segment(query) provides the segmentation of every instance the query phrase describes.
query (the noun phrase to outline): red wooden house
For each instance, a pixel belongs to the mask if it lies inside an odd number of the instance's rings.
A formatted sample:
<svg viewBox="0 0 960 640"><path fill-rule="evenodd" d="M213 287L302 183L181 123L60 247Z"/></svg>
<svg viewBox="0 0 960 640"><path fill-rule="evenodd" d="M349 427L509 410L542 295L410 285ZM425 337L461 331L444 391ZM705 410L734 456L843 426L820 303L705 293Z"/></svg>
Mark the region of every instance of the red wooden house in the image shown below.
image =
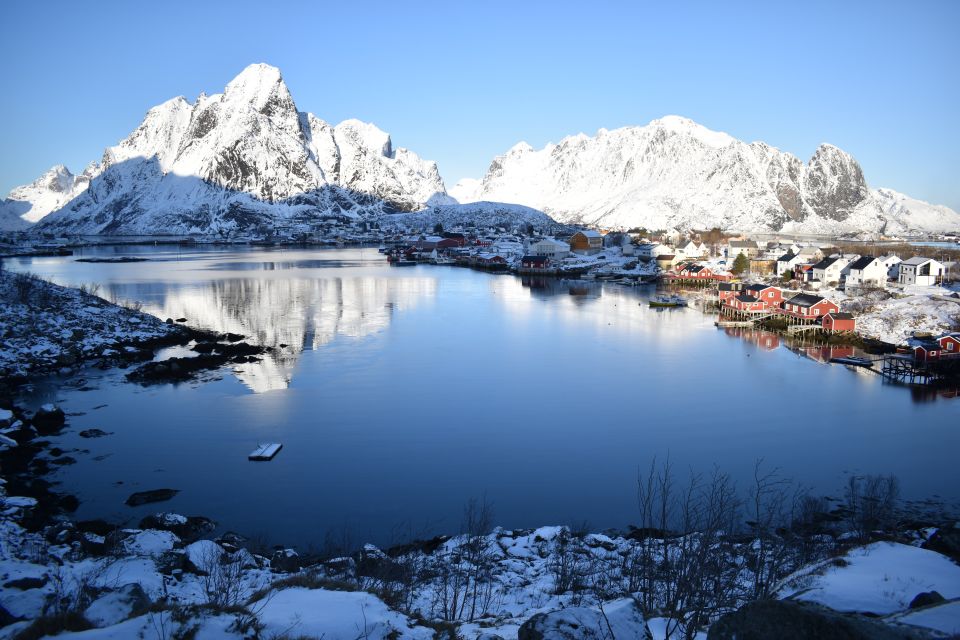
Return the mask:
<svg viewBox="0 0 960 640"><path fill-rule="evenodd" d="M742 292L743 288L742 283L738 283L720 282L718 285L718 297L720 304L725 304L727 300L734 298Z"/></svg>
<svg viewBox="0 0 960 640"><path fill-rule="evenodd" d="M744 292L743 292L728 301L729 306L739 311L750 313L756 313L766 311L766 305L760 300Z"/></svg>
<svg viewBox="0 0 960 640"><path fill-rule="evenodd" d="M937 338L937 342L940 346L943 353L942 355L960 355L960 333L955 332L946 334Z"/></svg>
<svg viewBox="0 0 960 640"><path fill-rule="evenodd" d="M928 362L929 361L939 360L943 351L938 341L925 341L913 346L914 359L920 361Z"/></svg>
<svg viewBox="0 0 960 640"><path fill-rule="evenodd" d="M832 312L824 316L822 321L822 325L825 331L832 333L845 332L854 332L856 328L856 323L855 319L851 314L842 312Z"/></svg>
<svg viewBox="0 0 960 640"><path fill-rule="evenodd" d="M825 316L831 313L835 313L839 311L838 305L822 297L810 294L799 294L785 301L781 304L781 313L787 316L801 320L818 321Z"/></svg>
<svg viewBox="0 0 960 640"><path fill-rule="evenodd" d="M783 300L782 292L779 288L768 285L760 284L753 284L745 287L744 292L762 301L766 307L773 308L779 307Z"/></svg>
<svg viewBox="0 0 960 640"><path fill-rule="evenodd" d="M545 256L540 256L524 255L521 260L521 267L527 269L544 269L549 268L550 264L549 258Z"/></svg>

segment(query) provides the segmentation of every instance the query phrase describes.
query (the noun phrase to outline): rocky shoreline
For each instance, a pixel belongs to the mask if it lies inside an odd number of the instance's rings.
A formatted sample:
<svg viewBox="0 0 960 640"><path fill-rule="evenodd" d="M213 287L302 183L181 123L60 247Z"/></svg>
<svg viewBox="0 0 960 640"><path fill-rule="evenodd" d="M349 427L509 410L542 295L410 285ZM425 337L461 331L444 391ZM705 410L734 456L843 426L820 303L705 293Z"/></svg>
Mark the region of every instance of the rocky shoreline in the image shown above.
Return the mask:
<svg viewBox="0 0 960 640"><path fill-rule="evenodd" d="M197 632L219 638L439 639L506 640L697 637L718 640L768 637L838 639L911 639L948 637L960 620L960 531L950 516L899 510L895 520L871 519L870 530L858 531L851 505L821 501L780 526L728 533L703 527L686 533L642 526L624 531L592 532L557 526L522 531L494 527L487 506L469 503L460 533L381 549L373 545L330 544L323 552L304 554L286 547L266 548L231 531L213 537L219 526L207 517L158 512L141 519L135 527L99 520L76 521L70 515L79 503L44 480L47 469L65 456L45 439L70 428L69 417L53 405L30 412L17 407L0 411L0 430L9 441L0 453L0 638L26 639L103 630L93 638L151 637L159 625L166 629L162 638L181 638ZM687 596L704 604L690 608L665 596L665 588L683 589L691 579L702 585ZM174 489L132 493L127 504L163 502ZM752 592L758 575L767 575L762 596Z"/></svg>

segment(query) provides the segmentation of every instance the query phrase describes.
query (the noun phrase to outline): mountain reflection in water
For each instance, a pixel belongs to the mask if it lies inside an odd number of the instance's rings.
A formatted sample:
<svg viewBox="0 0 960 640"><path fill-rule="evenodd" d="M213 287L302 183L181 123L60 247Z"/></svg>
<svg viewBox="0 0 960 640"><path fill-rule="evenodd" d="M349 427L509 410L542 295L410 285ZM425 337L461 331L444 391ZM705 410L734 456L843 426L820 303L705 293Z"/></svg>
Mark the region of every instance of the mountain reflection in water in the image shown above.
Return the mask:
<svg viewBox="0 0 960 640"><path fill-rule="evenodd" d="M234 372L247 387L257 393L286 388L290 383L301 352L319 348L339 336L360 338L385 329L396 311L411 308L421 300L436 295L436 281L431 278L397 278L356 276L345 278L276 278L265 277L216 280L192 286L172 286L147 298L143 310L161 318L186 318L190 326L245 335L251 342L275 348L258 362L235 365ZM123 299L129 293L124 285L108 285L107 295ZM262 270L271 271L273 263L258 263Z"/></svg>

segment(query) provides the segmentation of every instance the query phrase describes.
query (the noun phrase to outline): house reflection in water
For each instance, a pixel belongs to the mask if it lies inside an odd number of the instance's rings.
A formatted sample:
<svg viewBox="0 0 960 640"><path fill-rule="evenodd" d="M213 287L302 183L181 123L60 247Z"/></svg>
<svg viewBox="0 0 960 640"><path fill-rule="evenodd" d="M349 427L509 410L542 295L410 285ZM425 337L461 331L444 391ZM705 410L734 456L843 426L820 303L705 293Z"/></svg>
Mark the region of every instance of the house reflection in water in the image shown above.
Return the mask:
<svg viewBox="0 0 960 640"><path fill-rule="evenodd" d="M521 280L521 285L530 291L532 296L545 299L556 296L570 296L575 303L581 303L601 297L603 284L549 277L523 276Z"/></svg>

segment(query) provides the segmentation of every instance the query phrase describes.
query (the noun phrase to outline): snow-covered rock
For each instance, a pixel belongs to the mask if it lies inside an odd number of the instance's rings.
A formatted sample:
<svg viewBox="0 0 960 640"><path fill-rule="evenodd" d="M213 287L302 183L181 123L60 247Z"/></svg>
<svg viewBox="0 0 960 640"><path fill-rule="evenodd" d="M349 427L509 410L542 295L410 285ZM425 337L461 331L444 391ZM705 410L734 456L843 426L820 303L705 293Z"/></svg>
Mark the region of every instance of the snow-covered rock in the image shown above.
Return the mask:
<svg viewBox="0 0 960 640"><path fill-rule="evenodd" d="M434 162L425 161L406 149L393 147L390 136L371 124L349 119L334 127L311 114L299 111L278 69L263 63L247 66L220 94L199 96L192 104L181 95L151 109L135 132L104 152L102 159L77 176L58 165L32 184L14 189L2 207L48 231L76 233L180 233L243 229L279 220L327 215L348 216L418 210L428 205L452 203Z"/></svg>
<svg viewBox="0 0 960 640"><path fill-rule="evenodd" d="M609 227L686 228L719 228L744 231L774 231L815 233L936 231L960 228L960 215L948 208L930 205L887 189L870 190L856 159L833 145L822 144L806 165L796 157L761 142L745 143L723 133L712 131L686 118L667 116L643 126L599 131L596 136L574 135L538 150L523 142L494 159L482 181L462 180L450 192L461 202L488 200L520 204L540 209L562 222L585 222Z"/></svg>
<svg viewBox="0 0 960 640"><path fill-rule="evenodd" d="M418 626L401 614L391 610L378 598L368 593L335 591L320 589L292 588L272 593L259 611L259 621L264 627L265 634L289 634L296 637L322 637L326 640L354 640L359 637L371 640L384 640L388 638L429 640L434 637L431 629Z"/></svg>
<svg viewBox="0 0 960 640"><path fill-rule="evenodd" d="M572 607L535 615L521 626L518 635L519 640L605 640L609 638L631 638L639 640L650 640L652 637L647 627L643 616L634 600L625 598L607 604L602 607Z"/></svg>
<svg viewBox="0 0 960 640"><path fill-rule="evenodd" d="M819 566L807 569L787 580L780 592L780 596L818 603L837 611L852 611L883 615L905 610L916 595L923 592L936 591L948 599L960 597L960 567L939 553L898 543L879 542L855 549L838 561L829 561Z"/></svg>
<svg viewBox="0 0 960 640"><path fill-rule="evenodd" d="M135 555L154 556L158 556L173 549L180 541L176 535L168 531L154 530L144 530L136 533L124 540L124 548L126 552Z"/></svg>
<svg viewBox="0 0 960 640"><path fill-rule="evenodd" d="M108 592L92 602L84 612L84 616L90 623L99 628L117 625L130 617L133 613L144 610L150 605L150 601L140 586L134 582L126 585L115 591Z"/></svg>

